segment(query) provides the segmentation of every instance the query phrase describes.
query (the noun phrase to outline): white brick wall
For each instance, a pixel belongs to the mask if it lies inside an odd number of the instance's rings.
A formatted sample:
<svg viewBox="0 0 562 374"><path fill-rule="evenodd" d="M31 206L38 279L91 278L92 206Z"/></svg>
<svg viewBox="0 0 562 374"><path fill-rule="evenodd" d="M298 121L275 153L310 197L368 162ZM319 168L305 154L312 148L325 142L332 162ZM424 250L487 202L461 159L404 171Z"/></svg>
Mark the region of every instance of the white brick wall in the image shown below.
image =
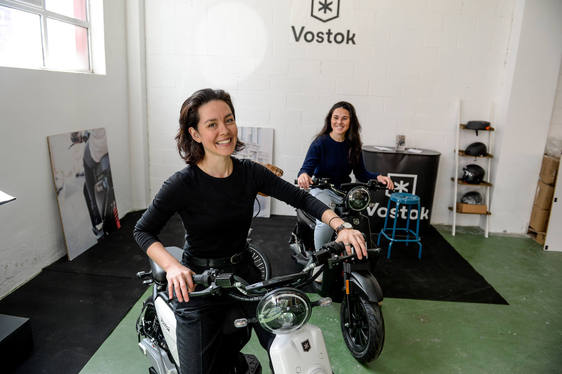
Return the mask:
<svg viewBox="0 0 562 374"><path fill-rule="evenodd" d="M349 100L356 106L363 129L363 143L392 145L396 134L406 134L407 146L434 149L442 152L439 176L432 219L433 223L450 223L448 208L452 192L451 178L457 98L465 101L464 119L488 119L490 108L505 80L505 64L515 0L429 0L425 1L365 0L341 0L340 17L325 24L310 17L310 0L262 1L241 0L236 2L181 0L169 1L147 0L147 60L149 128L151 155L167 146L171 147L177 126L177 114L183 99L196 90L208 86L230 90L236 105L238 124L275 128L274 162L285 170L285 179L293 182L312 138L321 128L325 114L336 100ZM312 31L355 32L356 45L295 43L291 26ZM162 165L177 165L177 154L160 151L158 158L151 157L151 186L153 194L165 176L161 169ZM274 201L273 214L291 214L293 210ZM461 217L461 224L478 224L478 217Z"/></svg>
<svg viewBox="0 0 562 374"><path fill-rule="evenodd" d="M553 150L552 151L556 150L561 151L562 145L562 64L561 66L560 73L558 78L558 82L552 117L550 122L550 126L548 135L548 139L551 144L547 144L547 151Z"/></svg>

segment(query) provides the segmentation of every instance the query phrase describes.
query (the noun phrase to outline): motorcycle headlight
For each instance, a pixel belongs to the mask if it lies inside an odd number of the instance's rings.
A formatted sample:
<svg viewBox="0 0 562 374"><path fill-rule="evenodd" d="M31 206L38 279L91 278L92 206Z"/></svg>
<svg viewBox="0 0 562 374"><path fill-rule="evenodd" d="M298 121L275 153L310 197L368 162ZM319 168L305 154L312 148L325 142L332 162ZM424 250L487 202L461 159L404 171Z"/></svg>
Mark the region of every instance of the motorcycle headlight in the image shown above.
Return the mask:
<svg viewBox="0 0 562 374"><path fill-rule="evenodd" d="M286 334L296 330L303 326L309 320L311 313L311 304L306 294L299 290L291 288L281 288L270 292L263 297L260 301L257 308L257 317L260 324L266 330L275 334Z"/></svg>
<svg viewBox="0 0 562 374"><path fill-rule="evenodd" d="M365 209L369 205L370 201L370 195L369 191L366 187L362 186L356 186L349 191L346 197L347 204L350 209L358 211Z"/></svg>

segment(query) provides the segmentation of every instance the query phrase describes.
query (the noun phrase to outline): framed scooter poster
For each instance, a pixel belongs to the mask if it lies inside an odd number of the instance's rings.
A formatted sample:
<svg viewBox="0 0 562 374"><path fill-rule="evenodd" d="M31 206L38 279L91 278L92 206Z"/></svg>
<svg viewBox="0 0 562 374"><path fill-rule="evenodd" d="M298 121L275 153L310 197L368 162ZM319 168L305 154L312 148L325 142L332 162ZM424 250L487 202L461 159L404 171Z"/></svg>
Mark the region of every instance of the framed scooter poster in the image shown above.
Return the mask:
<svg viewBox="0 0 562 374"><path fill-rule="evenodd" d="M104 236L120 227L120 222L113 187L108 151L106 133L104 128L96 128L49 136L48 141L52 173L69 261L73 259L94 245Z"/></svg>

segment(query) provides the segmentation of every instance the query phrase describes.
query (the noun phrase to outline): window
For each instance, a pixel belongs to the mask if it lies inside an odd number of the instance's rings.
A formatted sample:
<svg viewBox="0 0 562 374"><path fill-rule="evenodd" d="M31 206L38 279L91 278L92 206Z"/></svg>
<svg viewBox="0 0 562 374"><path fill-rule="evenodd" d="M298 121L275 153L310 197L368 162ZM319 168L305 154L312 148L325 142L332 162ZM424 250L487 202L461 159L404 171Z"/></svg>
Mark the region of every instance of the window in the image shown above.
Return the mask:
<svg viewBox="0 0 562 374"><path fill-rule="evenodd" d="M0 66L84 72L94 72L94 66L100 66L92 59L92 47L101 44L95 41L95 34L91 15L98 16L104 12L99 10L90 8L101 7L102 0L0 0ZM95 72L104 73L105 68L96 70L103 70ZM100 52L101 56L105 60L104 52ZM103 41L103 30L101 36Z"/></svg>

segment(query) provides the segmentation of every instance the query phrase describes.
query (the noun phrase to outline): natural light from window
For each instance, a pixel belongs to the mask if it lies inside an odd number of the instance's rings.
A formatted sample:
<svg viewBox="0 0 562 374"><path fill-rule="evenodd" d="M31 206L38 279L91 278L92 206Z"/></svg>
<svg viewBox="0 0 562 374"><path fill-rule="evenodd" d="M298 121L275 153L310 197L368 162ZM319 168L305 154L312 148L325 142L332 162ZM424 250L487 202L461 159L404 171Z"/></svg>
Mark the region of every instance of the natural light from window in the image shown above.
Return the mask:
<svg viewBox="0 0 562 374"><path fill-rule="evenodd" d="M105 59L103 37L103 0L0 0L0 66L79 72L105 73Z"/></svg>

